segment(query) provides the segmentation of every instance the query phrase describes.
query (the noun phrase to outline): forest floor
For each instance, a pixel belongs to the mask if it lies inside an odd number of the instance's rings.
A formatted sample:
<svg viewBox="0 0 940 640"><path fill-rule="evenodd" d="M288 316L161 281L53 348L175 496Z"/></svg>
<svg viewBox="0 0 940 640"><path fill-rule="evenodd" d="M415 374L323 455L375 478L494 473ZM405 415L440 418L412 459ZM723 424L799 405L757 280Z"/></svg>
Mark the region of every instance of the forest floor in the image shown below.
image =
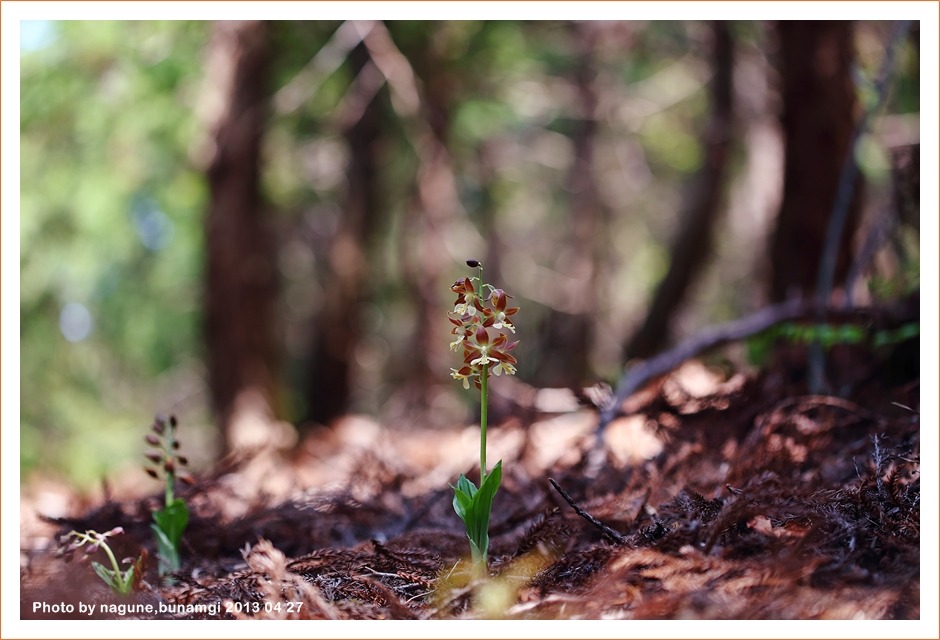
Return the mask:
<svg viewBox="0 0 940 640"><path fill-rule="evenodd" d="M162 586L156 572L150 522L159 498L109 499L87 506L79 516L22 526L21 618L88 618L78 603L152 605L153 614L98 606L93 618L161 618L462 619L492 617L524 619L916 619L920 616L919 379L889 379L875 366L853 380L851 394L807 395L796 374L776 368L753 377L716 378L700 365L689 364L630 398L622 415L605 432L603 449L593 448L597 413L588 409L511 418L490 431L490 456L503 459L503 482L492 509L489 579L471 582L464 560L469 544L452 506L452 484L461 471L474 479L477 429L388 431L368 418L351 417L311 435L290 455L272 451L222 464L182 492L193 513L183 544L183 566L173 586ZM106 531L119 524L126 533L113 539L118 559L148 550L151 561L130 600L115 599L85 562L64 563L55 553L56 537L72 529ZM34 612L39 601L74 604L75 613Z"/></svg>

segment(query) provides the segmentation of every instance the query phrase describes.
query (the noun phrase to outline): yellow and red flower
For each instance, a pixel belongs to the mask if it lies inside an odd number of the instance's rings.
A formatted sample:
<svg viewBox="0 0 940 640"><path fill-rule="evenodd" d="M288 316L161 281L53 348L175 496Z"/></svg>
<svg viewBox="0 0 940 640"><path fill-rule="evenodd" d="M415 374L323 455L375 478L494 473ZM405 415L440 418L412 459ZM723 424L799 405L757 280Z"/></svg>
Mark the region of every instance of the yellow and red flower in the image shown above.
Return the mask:
<svg viewBox="0 0 940 640"><path fill-rule="evenodd" d="M451 370L451 377L462 382L465 388L469 388L470 379L480 388L480 376L490 373L497 376L503 374L512 375L516 373L517 359L508 352L516 346L517 342L510 342L504 330L515 333L515 326L510 318L520 311L518 307L509 306L508 300L513 297L503 290L481 282L478 277L466 277L456 281L451 288L457 295L453 310L447 317L454 326L450 332L457 337L450 345L451 350L463 352L463 367Z"/></svg>

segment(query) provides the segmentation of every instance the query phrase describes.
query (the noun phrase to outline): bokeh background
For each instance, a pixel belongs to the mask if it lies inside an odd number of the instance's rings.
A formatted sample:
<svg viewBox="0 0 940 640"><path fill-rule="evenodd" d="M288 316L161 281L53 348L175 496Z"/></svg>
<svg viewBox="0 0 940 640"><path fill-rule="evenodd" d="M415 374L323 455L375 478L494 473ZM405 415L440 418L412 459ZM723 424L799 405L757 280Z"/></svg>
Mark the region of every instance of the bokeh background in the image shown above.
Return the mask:
<svg viewBox="0 0 940 640"><path fill-rule="evenodd" d="M794 291L811 292L821 240L855 126L873 112L853 152L861 176L840 261L840 285L855 263L864 268L847 292L860 304L906 295L919 287L918 211L905 208L918 187L899 185L919 137L919 30L916 22L895 41L896 24L885 22L821 23L733 22L287 21L248 23L185 21L31 21L21 26L21 477L53 476L84 487L139 464L142 435L155 413L176 413L190 457L204 465L231 448L271 435L270 425L302 432L351 412L375 415L389 428L462 425L472 420L476 399L448 377L456 358L449 348L450 283L467 274L466 258L483 260L487 279L517 297L519 383L531 387L579 387L616 380L627 360L648 356L707 325L735 318ZM732 371L748 366L743 350L729 350L711 363ZM800 188L795 167L805 167L822 190ZM888 52L895 57L883 86L877 75ZM866 262L852 262L874 237L876 245ZM815 122L794 122L796 113L814 114Z"/></svg>

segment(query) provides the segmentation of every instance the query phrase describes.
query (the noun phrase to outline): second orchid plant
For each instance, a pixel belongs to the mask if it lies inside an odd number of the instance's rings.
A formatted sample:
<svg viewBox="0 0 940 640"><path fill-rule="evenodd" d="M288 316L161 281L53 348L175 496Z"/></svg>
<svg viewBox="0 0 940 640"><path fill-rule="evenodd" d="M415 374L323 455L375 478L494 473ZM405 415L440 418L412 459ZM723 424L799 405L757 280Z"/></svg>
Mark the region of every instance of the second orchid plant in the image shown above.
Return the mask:
<svg viewBox="0 0 940 640"><path fill-rule="evenodd" d="M451 344L451 349L463 354L463 365L458 369L452 369L451 377L462 382L465 389L469 389L471 380L481 393L480 428L480 484L479 488L462 473L454 488L454 509L465 525L470 544L472 564L478 575L485 575L489 545L488 528L493 499L500 485L502 469L500 460L488 473L486 459L486 448L488 379L490 375L515 374L516 358L509 353L519 341L510 341L509 334L516 333L512 318L518 311L518 307L509 306L508 300L512 297L503 290L483 282L483 266L478 260L467 260L467 266L478 269L478 276L466 277L455 282L452 289L457 295L453 311L448 314L456 339Z"/></svg>

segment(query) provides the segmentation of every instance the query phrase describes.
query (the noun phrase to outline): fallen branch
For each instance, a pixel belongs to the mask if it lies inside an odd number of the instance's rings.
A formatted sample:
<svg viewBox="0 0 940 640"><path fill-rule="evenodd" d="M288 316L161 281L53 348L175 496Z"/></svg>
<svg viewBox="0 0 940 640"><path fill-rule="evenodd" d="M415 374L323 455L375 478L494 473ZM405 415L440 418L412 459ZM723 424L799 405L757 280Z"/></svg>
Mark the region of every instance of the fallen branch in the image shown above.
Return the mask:
<svg viewBox="0 0 940 640"><path fill-rule="evenodd" d="M819 304L812 300L792 299L785 302L763 308L752 314L730 322L706 329L669 350L629 367L621 377L611 400L601 410L596 435L599 444L605 427L617 416L624 401L649 381L672 371L687 360L713 348L752 337L780 323L800 319L813 319L820 311ZM868 316L872 314L872 309L858 308L850 310L841 308L824 307L822 311L829 317L847 317Z"/></svg>
<svg viewBox="0 0 940 640"><path fill-rule="evenodd" d="M724 324L709 328L690 338L671 349L628 368L618 382L613 398L601 411L596 433L599 441L606 426L613 420L624 401L650 380L670 372L687 360L715 347L755 335L779 323L807 315L815 307L811 302L795 299L780 304L764 308L749 316Z"/></svg>
<svg viewBox="0 0 940 640"><path fill-rule="evenodd" d="M674 371L686 361L712 349L749 338L785 322L798 320L813 321L818 311L818 304L812 300L792 299L786 302L763 308L748 316L723 324L707 328L667 351L662 352L650 359L634 363L624 372L613 391L604 382L584 389L552 388L535 388L513 378L504 379L493 394L513 410L524 411L526 423L532 423L540 414L560 414L578 411L588 407L595 408L601 413L595 433L599 446L605 428L621 411L624 402L649 381ZM906 312L902 309L861 307L850 308L826 306L824 313L833 321L890 319Z"/></svg>
<svg viewBox="0 0 940 640"><path fill-rule="evenodd" d="M602 531L606 537L610 538L614 543L622 545L627 543L627 538L621 534L598 520L576 504L569 494L562 489L554 479L549 478L549 482L562 497L573 509L577 514Z"/></svg>

